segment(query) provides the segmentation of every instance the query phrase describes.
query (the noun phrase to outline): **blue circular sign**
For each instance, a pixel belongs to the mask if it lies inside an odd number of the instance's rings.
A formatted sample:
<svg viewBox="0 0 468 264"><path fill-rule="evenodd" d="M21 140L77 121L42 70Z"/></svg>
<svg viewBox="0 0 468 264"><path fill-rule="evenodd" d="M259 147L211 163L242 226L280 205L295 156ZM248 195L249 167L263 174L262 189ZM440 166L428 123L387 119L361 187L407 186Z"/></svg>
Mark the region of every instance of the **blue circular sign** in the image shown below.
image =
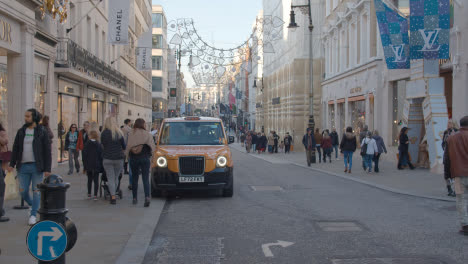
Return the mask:
<svg viewBox="0 0 468 264"><path fill-rule="evenodd" d="M52 221L41 221L36 224L29 229L26 240L28 249L32 256L39 260L44 261L52 261L57 259L62 256L65 251L67 247L67 235L62 225Z"/></svg>

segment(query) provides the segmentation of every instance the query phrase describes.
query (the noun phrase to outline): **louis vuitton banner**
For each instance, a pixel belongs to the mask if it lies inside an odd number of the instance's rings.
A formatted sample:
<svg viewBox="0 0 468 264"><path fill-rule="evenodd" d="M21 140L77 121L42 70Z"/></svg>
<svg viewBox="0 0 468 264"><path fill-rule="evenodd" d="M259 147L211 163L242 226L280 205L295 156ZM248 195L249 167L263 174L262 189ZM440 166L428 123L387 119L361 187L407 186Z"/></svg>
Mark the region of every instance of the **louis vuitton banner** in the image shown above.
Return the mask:
<svg viewBox="0 0 468 264"><path fill-rule="evenodd" d="M128 34L129 18L130 0L112 0L112 3L109 4L108 11L108 20L109 18L108 27L108 44L123 45L128 45Z"/></svg>
<svg viewBox="0 0 468 264"><path fill-rule="evenodd" d="M410 0L410 59L449 59L450 14L450 0Z"/></svg>

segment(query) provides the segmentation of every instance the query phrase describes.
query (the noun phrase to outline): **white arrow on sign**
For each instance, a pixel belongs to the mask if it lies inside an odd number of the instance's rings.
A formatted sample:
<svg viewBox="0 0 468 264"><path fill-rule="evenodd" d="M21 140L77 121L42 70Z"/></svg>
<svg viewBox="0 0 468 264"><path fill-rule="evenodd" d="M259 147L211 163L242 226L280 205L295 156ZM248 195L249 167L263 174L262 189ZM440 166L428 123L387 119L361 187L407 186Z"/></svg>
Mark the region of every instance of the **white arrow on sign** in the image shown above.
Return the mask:
<svg viewBox="0 0 468 264"><path fill-rule="evenodd" d="M54 231L50 232L47 232L43 231L38 233L38 245L37 254L38 256L42 256L43 250L43 237L52 237L51 241L56 241L63 235L61 231L56 227L52 227L50 228Z"/></svg>
<svg viewBox="0 0 468 264"><path fill-rule="evenodd" d="M280 246L284 248L288 247L294 244L293 242L282 241L278 240L277 243L273 243L263 244L262 247L263 252L266 258L267 257L274 257L273 253L272 252L270 249L271 246Z"/></svg>

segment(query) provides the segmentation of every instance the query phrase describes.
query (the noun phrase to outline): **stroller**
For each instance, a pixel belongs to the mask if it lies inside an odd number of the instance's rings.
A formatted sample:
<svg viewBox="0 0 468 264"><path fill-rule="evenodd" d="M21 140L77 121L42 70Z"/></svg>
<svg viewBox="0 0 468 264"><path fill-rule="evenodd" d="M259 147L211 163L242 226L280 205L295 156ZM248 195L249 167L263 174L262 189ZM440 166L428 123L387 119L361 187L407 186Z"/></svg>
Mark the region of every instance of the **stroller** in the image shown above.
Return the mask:
<svg viewBox="0 0 468 264"><path fill-rule="evenodd" d="M101 180L99 185L100 187L100 197L102 197L104 193L104 198L106 200L111 198L109 187L107 184L108 180L105 171L104 170L101 176ZM118 182L116 187L116 191L115 193L117 197L118 195L121 200L123 196L123 194L121 188L120 190L120 185L122 177L122 173L120 173L118 178Z"/></svg>

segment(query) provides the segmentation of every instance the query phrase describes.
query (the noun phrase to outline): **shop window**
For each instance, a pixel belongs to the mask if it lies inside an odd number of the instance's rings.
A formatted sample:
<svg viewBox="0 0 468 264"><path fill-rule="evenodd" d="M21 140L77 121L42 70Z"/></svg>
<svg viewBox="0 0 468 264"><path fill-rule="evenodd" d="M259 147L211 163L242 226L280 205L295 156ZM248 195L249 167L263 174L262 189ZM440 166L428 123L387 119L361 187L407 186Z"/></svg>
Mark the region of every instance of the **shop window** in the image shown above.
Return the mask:
<svg viewBox="0 0 468 264"><path fill-rule="evenodd" d="M45 95L46 91L45 86L45 75L35 74L34 77L34 106L40 113L44 114L45 109L44 104L45 106Z"/></svg>
<svg viewBox="0 0 468 264"><path fill-rule="evenodd" d="M158 77L152 77L152 91L155 92L162 92L162 78Z"/></svg>
<svg viewBox="0 0 468 264"><path fill-rule="evenodd" d="M365 115L366 113L365 100L359 100L361 101L357 101L351 102L349 104L350 115L351 117L352 125L351 125L355 134L359 134L363 128L365 124Z"/></svg>
<svg viewBox="0 0 468 264"><path fill-rule="evenodd" d="M154 34L152 37L152 48L155 49L162 49L163 47L162 42L163 44L163 36L158 34Z"/></svg>
<svg viewBox="0 0 468 264"><path fill-rule="evenodd" d="M5 129L7 130L8 105L7 102L7 69L6 65L0 65L0 121Z"/></svg>

